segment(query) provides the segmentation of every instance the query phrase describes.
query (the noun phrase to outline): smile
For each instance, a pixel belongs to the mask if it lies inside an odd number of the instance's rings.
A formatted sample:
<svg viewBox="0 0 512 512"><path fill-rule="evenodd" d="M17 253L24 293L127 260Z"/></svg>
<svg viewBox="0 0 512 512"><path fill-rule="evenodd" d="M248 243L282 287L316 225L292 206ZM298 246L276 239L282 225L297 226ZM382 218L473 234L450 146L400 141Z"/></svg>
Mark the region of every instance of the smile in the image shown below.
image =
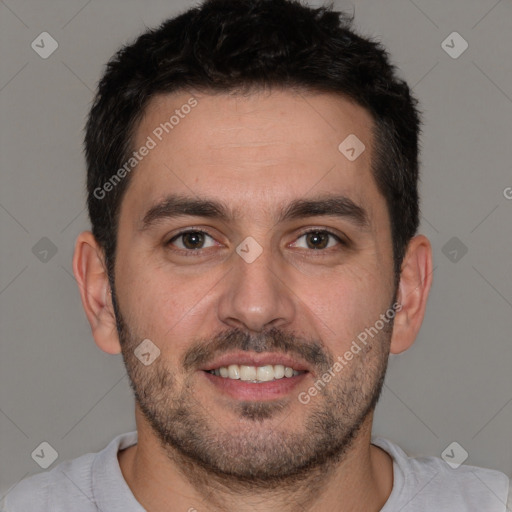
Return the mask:
<svg viewBox="0 0 512 512"><path fill-rule="evenodd" d="M247 381L254 383L274 381L299 375L306 372L300 370L295 370L291 367L280 364L259 366L253 366L233 364L227 366L223 366L207 371L211 374L228 379Z"/></svg>

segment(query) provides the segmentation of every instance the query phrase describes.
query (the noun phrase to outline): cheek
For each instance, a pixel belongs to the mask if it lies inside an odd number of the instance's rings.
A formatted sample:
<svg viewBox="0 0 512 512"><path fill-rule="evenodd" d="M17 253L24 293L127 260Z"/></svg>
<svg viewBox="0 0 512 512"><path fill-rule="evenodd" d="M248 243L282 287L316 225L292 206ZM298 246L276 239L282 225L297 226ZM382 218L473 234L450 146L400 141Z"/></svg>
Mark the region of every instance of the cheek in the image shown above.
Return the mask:
<svg viewBox="0 0 512 512"><path fill-rule="evenodd" d="M178 272L172 272L164 265L154 264L148 257L138 258L132 253L129 258L124 258L116 267L116 285L121 310L127 323L137 337L151 339L163 353L168 352L171 359L186 349L192 338L197 335L198 327L206 317L205 308L211 308L212 304L208 298L209 294L221 277L216 271L194 276L189 274L183 275Z"/></svg>
<svg viewBox="0 0 512 512"><path fill-rule="evenodd" d="M304 283L304 292L299 295L305 297L304 301L315 316L317 324L321 330L324 340L332 339L333 348L338 347L336 351L350 345L351 340L366 328L374 324L381 314L385 312L389 306L388 299L390 292L387 282L376 267L370 269L362 266L346 266L331 274L327 278L316 280L313 292L312 293L310 283ZM310 290L307 294L306 289Z"/></svg>

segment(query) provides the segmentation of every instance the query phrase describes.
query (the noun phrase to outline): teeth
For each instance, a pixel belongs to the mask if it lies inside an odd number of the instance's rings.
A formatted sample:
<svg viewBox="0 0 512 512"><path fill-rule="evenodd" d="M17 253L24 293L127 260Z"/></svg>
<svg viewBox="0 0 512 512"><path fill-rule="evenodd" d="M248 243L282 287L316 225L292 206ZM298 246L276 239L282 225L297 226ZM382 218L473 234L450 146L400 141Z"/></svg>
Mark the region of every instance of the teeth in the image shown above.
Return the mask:
<svg viewBox="0 0 512 512"><path fill-rule="evenodd" d="M257 367L252 366L232 364L227 367L224 366L210 371L214 375L235 380L239 379L244 381L259 382L266 382L281 379L285 377L289 378L305 372L297 371L283 365L266 365Z"/></svg>
<svg viewBox="0 0 512 512"><path fill-rule="evenodd" d="M228 377L235 380L238 379L240 379L240 373L239 366L234 364L228 367Z"/></svg>
<svg viewBox="0 0 512 512"><path fill-rule="evenodd" d="M265 365L267 366L257 367L256 376L256 380L263 381L269 381L273 380L274 376L274 369L272 365Z"/></svg>
<svg viewBox="0 0 512 512"><path fill-rule="evenodd" d="M282 365L274 365L274 378L276 379L280 379L284 377L285 373L285 367Z"/></svg>
<svg viewBox="0 0 512 512"><path fill-rule="evenodd" d="M242 365L240 367L240 379L244 381L255 380L257 375L256 367L252 366L248 366Z"/></svg>

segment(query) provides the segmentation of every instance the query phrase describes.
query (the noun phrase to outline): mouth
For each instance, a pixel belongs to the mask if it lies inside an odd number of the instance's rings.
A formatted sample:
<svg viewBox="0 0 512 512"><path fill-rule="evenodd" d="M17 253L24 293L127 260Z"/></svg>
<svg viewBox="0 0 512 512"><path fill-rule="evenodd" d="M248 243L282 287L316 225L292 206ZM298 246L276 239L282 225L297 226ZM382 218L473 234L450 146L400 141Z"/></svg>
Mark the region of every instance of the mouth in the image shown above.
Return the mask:
<svg viewBox="0 0 512 512"><path fill-rule="evenodd" d="M310 372L307 366L301 361L296 360L285 354L272 353L251 355L246 352L235 354L228 354L218 359L201 369L203 374L216 390L238 400L256 400L260 401L272 399L281 398L289 394Z"/></svg>
<svg viewBox="0 0 512 512"><path fill-rule="evenodd" d="M208 373L228 379L245 381L255 383L269 382L294 377L306 372L302 370L296 370L291 367L280 364L273 365L255 366L232 364L228 366L222 366L216 369L208 370Z"/></svg>

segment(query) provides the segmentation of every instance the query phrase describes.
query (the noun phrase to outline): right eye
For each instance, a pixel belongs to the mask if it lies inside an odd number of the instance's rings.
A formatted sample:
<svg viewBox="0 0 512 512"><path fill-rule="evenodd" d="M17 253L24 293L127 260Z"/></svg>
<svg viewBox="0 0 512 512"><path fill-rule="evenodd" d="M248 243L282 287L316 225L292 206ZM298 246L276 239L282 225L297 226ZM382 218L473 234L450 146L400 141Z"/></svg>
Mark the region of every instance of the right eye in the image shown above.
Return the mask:
<svg viewBox="0 0 512 512"><path fill-rule="evenodd" d="M173 245L181 250L190 251L196 251L217 245L218 245L213 238L207 232L196 230L187 230L176 235L167 242L167 245ZM207 240L211 240L211 242Z"/></svg>

